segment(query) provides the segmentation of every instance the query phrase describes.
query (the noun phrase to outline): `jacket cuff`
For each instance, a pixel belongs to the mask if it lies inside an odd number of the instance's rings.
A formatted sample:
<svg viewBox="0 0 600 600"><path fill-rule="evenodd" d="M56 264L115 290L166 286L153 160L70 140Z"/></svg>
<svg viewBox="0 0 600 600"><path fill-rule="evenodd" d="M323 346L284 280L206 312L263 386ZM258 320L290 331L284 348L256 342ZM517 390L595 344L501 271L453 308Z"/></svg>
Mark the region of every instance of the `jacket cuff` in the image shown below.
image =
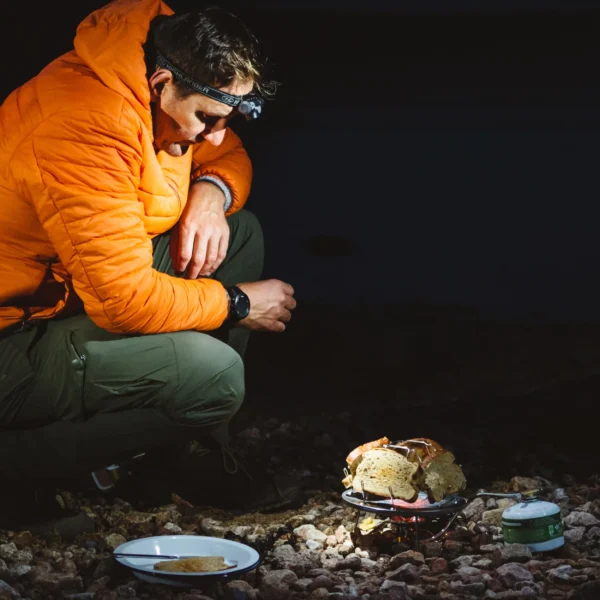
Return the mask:
<svg viewBox="0 0 600 600"><path fill-rule="evenodd" d="M215 185L224 193L225 197L224 212L227 212L230 208L232 204L232 196L231 192L229 188L222 180L215 176L209 175L205 175L192 180L192 184L202 181L207 181Z"/></svg>

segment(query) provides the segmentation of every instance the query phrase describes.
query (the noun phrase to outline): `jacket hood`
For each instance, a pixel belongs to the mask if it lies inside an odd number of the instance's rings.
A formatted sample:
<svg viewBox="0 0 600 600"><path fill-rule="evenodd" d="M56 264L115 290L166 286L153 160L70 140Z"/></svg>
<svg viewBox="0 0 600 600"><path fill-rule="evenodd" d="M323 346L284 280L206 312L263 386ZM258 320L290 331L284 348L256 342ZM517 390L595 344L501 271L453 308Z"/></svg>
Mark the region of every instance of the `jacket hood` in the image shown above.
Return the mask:
<svg viewBox="0 0 600 600"><path fill-rule="evenodd" d="M150 91L148 87L144 48L152 19L159 15L170 15L174 12L161 0L116 0L92 13L79 25L74 42L74 47L77 54L99 78L108 87L121 95L132 105L151 131Z"/></svg>

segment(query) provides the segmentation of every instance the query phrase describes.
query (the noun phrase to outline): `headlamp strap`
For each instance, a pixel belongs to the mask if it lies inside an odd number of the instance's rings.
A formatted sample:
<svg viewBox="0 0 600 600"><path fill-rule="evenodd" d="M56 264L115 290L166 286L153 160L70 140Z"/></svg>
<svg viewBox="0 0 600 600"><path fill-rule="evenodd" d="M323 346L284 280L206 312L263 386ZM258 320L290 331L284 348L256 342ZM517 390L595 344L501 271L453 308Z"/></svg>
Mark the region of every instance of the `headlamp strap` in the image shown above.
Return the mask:
<svg viewBox="0 0 600 600"><path fill-rule="evenodd" d="M200 84L180 70L159 53L157 51L156 56L156 64L172 72L177 79L184 83L197 92L217 101L236 108L242 101L242 97L229 94L204 84Z"/></svg>

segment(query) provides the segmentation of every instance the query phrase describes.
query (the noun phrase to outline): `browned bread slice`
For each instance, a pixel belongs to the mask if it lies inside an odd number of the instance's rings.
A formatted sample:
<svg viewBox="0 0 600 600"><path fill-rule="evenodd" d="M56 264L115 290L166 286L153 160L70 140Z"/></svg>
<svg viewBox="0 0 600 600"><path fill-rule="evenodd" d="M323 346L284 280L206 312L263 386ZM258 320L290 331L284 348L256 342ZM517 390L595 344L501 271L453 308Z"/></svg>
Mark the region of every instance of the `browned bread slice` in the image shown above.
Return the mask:
<svg viewBox="0 0 600 600"><path fill-rule="evenodd" d="M435 502L439 502L449 495L461 491L466 486L466 479L460 466L447 458L448 453L431 461L424 469L423 483L430 499Z"/></svg>
<svg viewBox="0 0 600 600"><path fill-rule="evenodd" d="M154 570L173 572L189 573L190 572L209 572L226 570L232 567L226 564L223 557L210 556L204 557L193 557L182 559L157 562L154 566Z"/></svg>
<svg viewBox="0 0 600 600"><path fill-rule="evenodd" d="M346 462L349 464L352 469L352 464L362 453L375 448L380 448L386 444L388 444L391 442L385 436L373 442L368 442L357 448L354 448L346 458Z"/></svg>
<svg viewBox="0 0 600 600"><path fill-rule="evenodd" d="M390 489L393 497L409 502L415 501L419 492L416 486L416 475L419 468L418 464L412 462L395 450L383 448L376 448L362 453L362 459L358 465L352 481L352 486L355 492L365 492L385 497L390 497Z"/></svg>

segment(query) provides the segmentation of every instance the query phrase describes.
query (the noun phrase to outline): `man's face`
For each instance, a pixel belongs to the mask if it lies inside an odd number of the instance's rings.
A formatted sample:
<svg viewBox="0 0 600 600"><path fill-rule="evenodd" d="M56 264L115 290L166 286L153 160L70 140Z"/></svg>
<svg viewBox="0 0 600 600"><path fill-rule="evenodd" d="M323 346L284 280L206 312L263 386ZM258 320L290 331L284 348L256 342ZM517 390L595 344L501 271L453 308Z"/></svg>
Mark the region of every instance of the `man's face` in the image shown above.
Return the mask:
<svg viewBox="0 0 600 600"><path fill-rule="evenodd" d="M154 145L157 151L162 150L172 156L178 157L186 153L190 145L199 143L205 140L218 146L223 140L228 119L235 113L232 107L197 93L184 97L179 97L171 72L160 69L150 78L153 106ZM230 85L216 89L234 95L246 95L254 88L252 82L242 83L234 80Z"/></svg>

